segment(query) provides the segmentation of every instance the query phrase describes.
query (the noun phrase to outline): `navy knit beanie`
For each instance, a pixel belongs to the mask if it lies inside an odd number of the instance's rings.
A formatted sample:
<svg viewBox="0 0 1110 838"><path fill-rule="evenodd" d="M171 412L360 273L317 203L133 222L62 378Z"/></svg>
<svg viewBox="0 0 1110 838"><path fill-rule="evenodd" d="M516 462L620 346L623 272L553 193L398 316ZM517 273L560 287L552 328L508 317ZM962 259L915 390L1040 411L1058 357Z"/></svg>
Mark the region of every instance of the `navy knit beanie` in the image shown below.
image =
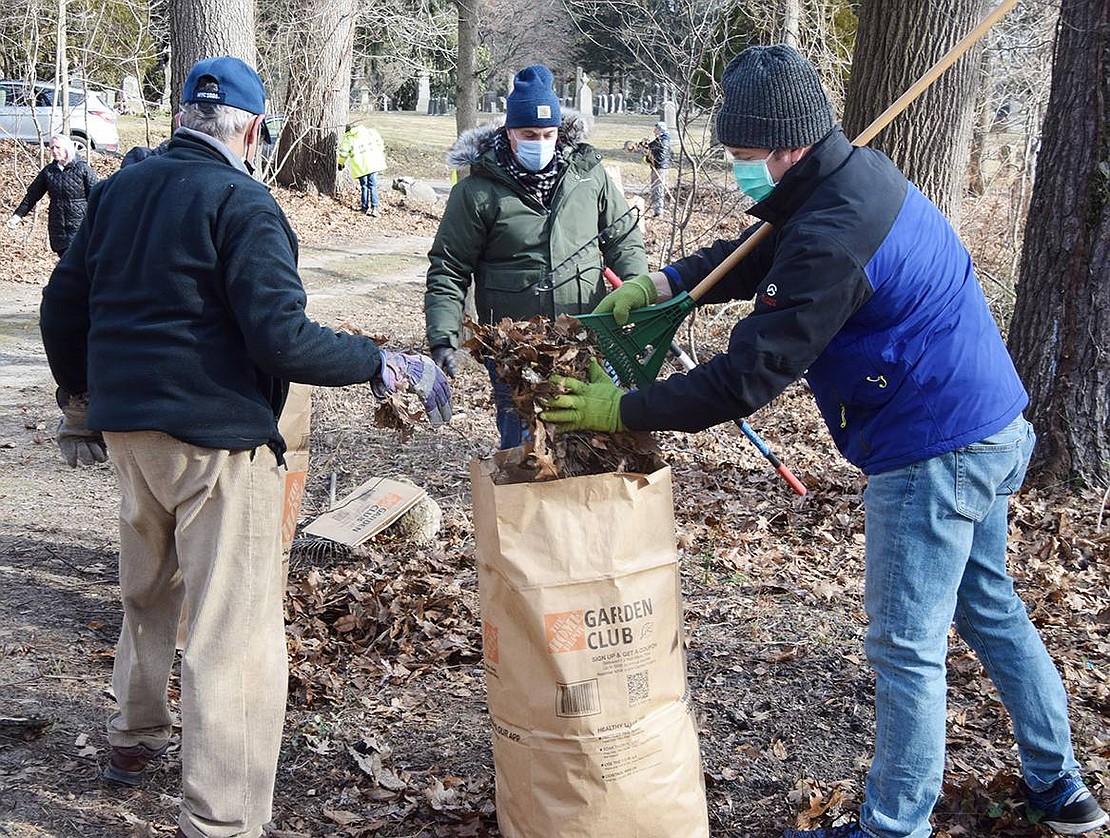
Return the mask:
<svg viewBox="0 0 1110 838"><path fill-rule="evenodd" d="M717 138L727 147L771 149L796 148L812 145L828 134L834 127L833 109L814 67L791 46L780 44L771 46L755 46L745 49L728 64L723 73L724 102L717 116Z"/></svg>
<svg viewBox="0 0 1110 838"><path fill-rule="evenodd" d="M507 96L505 126L509 128L532 127L558 127L561 123L561 113L560 102L553 88L553 75L547 67L541 64L536 64L523 69L514 78L512 91Z"/></svg>

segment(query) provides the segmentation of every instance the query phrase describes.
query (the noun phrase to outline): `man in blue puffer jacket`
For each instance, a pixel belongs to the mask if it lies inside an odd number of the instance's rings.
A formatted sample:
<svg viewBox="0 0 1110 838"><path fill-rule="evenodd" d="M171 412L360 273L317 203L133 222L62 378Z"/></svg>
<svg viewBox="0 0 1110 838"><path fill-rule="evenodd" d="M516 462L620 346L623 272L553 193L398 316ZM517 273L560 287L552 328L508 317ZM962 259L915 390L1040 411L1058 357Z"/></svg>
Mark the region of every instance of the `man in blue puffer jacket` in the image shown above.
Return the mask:
<svg viewBox="0 0 1110 838"><path fill-rule="evenodd" d="M1020 755L1028 810L1033 818L1062 834L1081 834L1108 821L1080 776L1071 741L1064 686L1006 571L1008 497L1021 485L1035 437L1021 413L1027 397L984 299L968 253L938 209L879 151L851 146L834 122L832 109L813 67L790 46L745 49L724 71L725 102L717 118L718 137L732 156L736 183L756 203L749 212L774 226L770 234L698 302L754 298L754 311L735 325L726 351L687 373L623 395L599 369L588 382L560 378L568 392L552 400L542 418L567 428L697 431L750 414L804 375L840 452L865 472L867 655L876 675L876 744L858 824L786 833L791 838L926 838L944 773L947 632L952 621L986 668L1009 712ZM657 272L625 283L597 307L624 323L630 311L692 288L740 245L742 239L712 245Z"/></svg>

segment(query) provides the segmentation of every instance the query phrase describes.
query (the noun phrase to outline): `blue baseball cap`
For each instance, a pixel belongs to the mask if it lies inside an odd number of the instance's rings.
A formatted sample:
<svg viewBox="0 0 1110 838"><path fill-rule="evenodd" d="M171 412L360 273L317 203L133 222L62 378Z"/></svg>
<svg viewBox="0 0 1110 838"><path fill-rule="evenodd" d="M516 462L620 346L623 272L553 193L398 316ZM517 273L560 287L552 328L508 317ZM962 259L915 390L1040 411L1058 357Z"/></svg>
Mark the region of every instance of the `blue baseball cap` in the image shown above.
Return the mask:
<svg viewBox="0 0 1110 838"><path fill-rule="evenodd" d="M265 90L262 80L254 69L240 59L228 55L199 60L190 71L184 83L181 100L185 104L218 104L233 107L258 115L265 114ZM213 82L216 89L212 90L199 89Z"/></svg>
<svg viewBox="0 0 1110 838"><path fill-rule="evenodd" d="M183 86L182 104L219 104L237 108L258 115L265 115L265 90L262 80L254 69L240 59L228 55L199 60L191 70ZM263 121L260 134L264 143L273 143L267 124ZM200 89L212 85L216 86L216 90Z"/></svg>

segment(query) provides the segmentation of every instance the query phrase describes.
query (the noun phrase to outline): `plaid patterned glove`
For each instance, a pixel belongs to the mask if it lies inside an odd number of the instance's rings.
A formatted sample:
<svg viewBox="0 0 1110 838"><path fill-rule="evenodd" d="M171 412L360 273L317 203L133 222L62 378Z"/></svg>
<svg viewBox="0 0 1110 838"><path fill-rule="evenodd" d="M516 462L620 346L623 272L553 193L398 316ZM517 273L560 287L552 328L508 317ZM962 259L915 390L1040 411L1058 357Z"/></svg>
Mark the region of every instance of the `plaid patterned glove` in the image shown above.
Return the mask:
<svg viewBox="0 0 1110 838"><path fill-rule="evenodd" d="M382 350L381 355L382 363L379 377L371 381L372 390L379 399L397 391L400 386L420 395L431 425L439 425L449 421L451 414L450 388L444 374L430 357L423 355L414 355Z"/></svg>

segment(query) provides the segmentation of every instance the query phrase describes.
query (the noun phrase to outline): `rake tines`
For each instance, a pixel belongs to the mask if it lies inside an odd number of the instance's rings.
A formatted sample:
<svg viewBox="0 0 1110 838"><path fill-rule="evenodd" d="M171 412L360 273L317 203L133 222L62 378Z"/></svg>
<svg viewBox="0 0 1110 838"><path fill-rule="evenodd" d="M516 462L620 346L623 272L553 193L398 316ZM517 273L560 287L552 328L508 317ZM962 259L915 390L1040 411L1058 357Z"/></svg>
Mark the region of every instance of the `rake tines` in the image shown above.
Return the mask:
<svg viewBox="0 0 1110 838"><path fill-rule="evenodd" d="M665 361L673 339L684 319L695 306L695 301L688 293L683 293L666 302L633 310L626 324L618 326L611 313L578 315L578 319L595 333L604 357L626 387L645 387L655 380Z"/></svg>

